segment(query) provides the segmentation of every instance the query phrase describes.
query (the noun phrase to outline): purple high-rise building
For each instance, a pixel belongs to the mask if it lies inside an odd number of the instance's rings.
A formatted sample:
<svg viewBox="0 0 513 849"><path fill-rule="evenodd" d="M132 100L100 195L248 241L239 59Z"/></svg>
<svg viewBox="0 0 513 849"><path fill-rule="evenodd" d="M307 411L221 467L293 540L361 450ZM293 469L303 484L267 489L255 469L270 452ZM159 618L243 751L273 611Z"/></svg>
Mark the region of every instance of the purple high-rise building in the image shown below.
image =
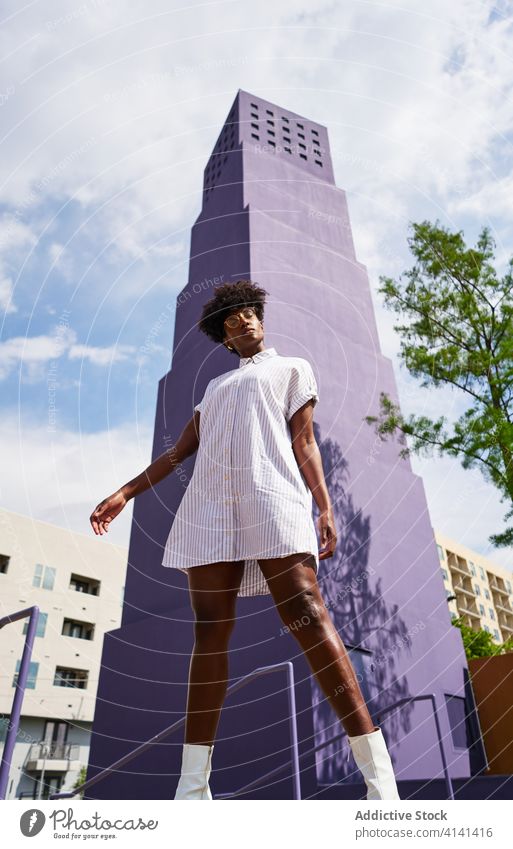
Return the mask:
<svg viewBox="0 0 513 849"><path fill-rule="evenodd" d="M461 777L470 776L472 725L466 661L460 633L452 626L422 481L398 455L401 445L393 439L382 443L362 418L378 411L380 390L398 401L392 362L381 354L366 268L355 256L345 192L335 186L326 127L239 89L205 169L202 209L192 229L188 282L177 297L172 367L159 384L152 460L175 442L212 377L237 367L236 358L196 329L202 306L217 285L242 278L253 280L270 292L265 313L265 344L283 355L307 357L314 369L321 398L314 411L315 431L336 516L339 541L335 557L320 562L319 584L338 631L350 652L371 712L384 731L401 792L402 781L442 778L442 760L431 699L407 701L434 693L449 774ZM88 778L185 714L189 662L194 638L186 574L161 566L164 543L194 466L194 456L158 485L135 500L122 626L105 636ZM270 595L237 599L238 620L231 639L229 685L256 668L288 660L294 665L302 792L303 798L332 793L340 797L364 795L362 779L340 740L312 751L343 730L325 696L321 692L293 635L285 632ZM226 699L216 740L210 784L214 795L231 792L287 761L291 755L285 680L280 672L259 678ZM184 728L91 788L86 798L173 798L179 772ZM288 767L244 798L291 798L292 784ZM400 700L400 706L381 718L378 712Z"/></svg>

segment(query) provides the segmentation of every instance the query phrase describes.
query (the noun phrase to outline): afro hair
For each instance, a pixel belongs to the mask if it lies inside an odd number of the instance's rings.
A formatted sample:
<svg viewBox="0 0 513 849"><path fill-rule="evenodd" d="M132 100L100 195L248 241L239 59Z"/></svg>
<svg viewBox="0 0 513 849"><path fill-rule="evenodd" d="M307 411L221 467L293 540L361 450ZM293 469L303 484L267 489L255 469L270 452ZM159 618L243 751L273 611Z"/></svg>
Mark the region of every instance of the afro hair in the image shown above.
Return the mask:
<svg viewBox="0 0 513 849"><path fill-rule="evenodd" d="M241 279L233 283L226 283L216 288L215 295L204 305L201 318L198 324L198 329L205 334L216 343L222 343L225 337L224 322L229 313L235 308L249 306L253 307L259 320L263 321L265 298L268 292L250 281L245 279Z"/></svg>

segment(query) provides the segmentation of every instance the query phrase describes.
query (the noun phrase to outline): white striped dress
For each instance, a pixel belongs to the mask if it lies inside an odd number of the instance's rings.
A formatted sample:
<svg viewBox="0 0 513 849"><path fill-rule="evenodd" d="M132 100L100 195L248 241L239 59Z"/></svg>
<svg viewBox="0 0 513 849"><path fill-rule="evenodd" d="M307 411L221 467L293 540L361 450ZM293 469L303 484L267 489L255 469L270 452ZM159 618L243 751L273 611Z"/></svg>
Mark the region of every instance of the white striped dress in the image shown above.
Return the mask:
<svg viewBox="0 0 513 849"><path fill-rule="evenodd" d="M199 442L193 474L178 508L164 550L162 565L184 571L193 566L226 561L244 560L244 573L238 596L268 595L268 587L257 559L281 557L294 553L309 552L315 556L316 572L319 564L317 535L312 516L312 495L298 466L292 447L288 423L292 415L310 399L319 400L316 381L310 363L301 357L285 357L270 348L240 360L237 368L216 377L207 384L203 399L194 409L200 411Z"/></svg>

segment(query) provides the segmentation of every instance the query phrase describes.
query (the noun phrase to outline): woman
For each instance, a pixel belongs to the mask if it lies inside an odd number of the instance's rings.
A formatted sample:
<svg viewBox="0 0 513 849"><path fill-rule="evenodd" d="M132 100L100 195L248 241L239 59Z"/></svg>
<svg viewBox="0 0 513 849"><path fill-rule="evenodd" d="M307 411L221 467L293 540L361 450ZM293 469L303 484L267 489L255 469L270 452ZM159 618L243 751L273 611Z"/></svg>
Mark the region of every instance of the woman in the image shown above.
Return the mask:
<svg viewBox="0 0 513 849"><path fill-rule="evenodd" d="M246 279L218 287L213 298L204 306L198 329L239 357L238 367L209 381L202 400L174 446L155 460L146 470L97 506L90 519L95 534L102 534L129 499L153 486L198 449L193 475L177 511L164 551L163 566L186 571L195 622L195 641L190 665L186 724L181 773L174 799L212 799L209 784L213 746L228 680L228 643L235 621L237 596L270 593L284 625L302 622L292 630L320 686L341 721L356 762L367 785L367 799L399 799L393 769L381 729L373 724L350 660L326 608L317 583L318 560L333 557L337 540L333 511L324 477L320 452L313 433L313 408L319 397L311 366L305 358L280 356L275 349L264 347L263 315L266 291ZM320 552L312 516L312 495L319 509Z"/></svg>

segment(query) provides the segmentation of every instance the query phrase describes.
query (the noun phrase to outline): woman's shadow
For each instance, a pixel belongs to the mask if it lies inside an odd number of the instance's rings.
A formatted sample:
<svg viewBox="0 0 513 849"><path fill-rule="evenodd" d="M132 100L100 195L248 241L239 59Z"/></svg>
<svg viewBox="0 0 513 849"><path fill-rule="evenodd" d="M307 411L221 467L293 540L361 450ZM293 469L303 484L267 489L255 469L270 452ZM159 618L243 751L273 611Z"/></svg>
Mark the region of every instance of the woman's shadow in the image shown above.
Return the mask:
<svg viewBox="0 0 513 849"><path fill-rule="evenodd" d="M372 535L370 517L355 507L349 490L350 482L348 464L338 443L330 438L322 441L319 426L314 422L315 437L320 449L326 481L334 512L338 541L333 557L319 562L319 585L332 619L349 653L363 694L373 718L376 711L410 695L407 678L397 670L399 653L410 650L411 637L407 633L407 626L399 614L399 605L385 601L381 592L382 581L376 574L369 557ZM347 756L348 745L345 737L323 747L316 755L318 782L331 784L343 778L361 782L361 777ZM315 745L323 743L343 730L340 722L316 680L312 676ZM386 727L388 738L397 739L410 731L412 704L387 714ZM314 503L314 514L316 529L319 511Z"/></svg>

